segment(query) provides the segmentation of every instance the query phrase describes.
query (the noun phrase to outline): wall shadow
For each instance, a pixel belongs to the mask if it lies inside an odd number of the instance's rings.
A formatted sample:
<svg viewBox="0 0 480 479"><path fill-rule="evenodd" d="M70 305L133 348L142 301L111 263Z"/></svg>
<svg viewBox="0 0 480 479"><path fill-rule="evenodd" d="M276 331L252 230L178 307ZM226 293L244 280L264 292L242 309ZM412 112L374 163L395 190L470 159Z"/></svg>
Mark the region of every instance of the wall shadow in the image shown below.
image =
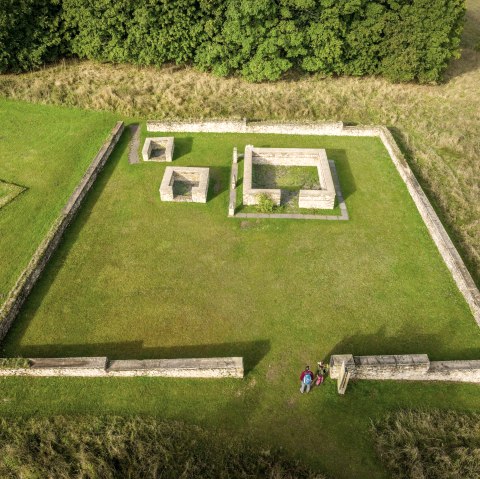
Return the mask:
<svg viewBox="0 0 480 479"><path fill-rule="evenodd" d="M224 192L229 189L230 174L231 168L223 166L209 166L210 171L209 188L207 197L207 201L212 200Z"/></svg>
<svg viewBox="0 0 480 479"><path fill-rule="evenodd" d="M343 197L345 199L354 194L356 190L356 183L350 167L350 163L347 157L345 150L341 149L328 148L326 151L328 159L334 161L338 176Z"/></svg>
<svg viewBox="0 0 480 479"><path fill-rule="evenodd" d="M244 358L244 366L246 374L254 369L257 365L270 350L270 340L257 340L253 341L195 345L187 345L168 347L145 347L143 341L131 341L88 344L66 344L62 345L50 344L18 347L18 352L23 357L69 357L92 356L106 356L110 359L164 359L187 358L202 358L217 357L240 356Z"/></svg>
<svg viewBox="0 0 480 479"><path fill-rule="evenodd" d="M479 359L480 355L480 348L467 348L460 350L450 348L448 342L448 336L442 333L419 333L406 324L404 330L394 335L387 335L385 326L381 327L377 332L369 334L355 334L344 338L333 347L324 358L328 361L332 354L377 355L428 354L431 360Z"/></svg>
<svg viewBox="0 0 480 479"><path fill-rule="evenodd" d="M69 254L81 231L88 220L92 211L103 192L105 187L123 155L128 149L131 133L129 128L125 128L124 132L104 167L99 173L95 182L85 198L76 215L66 230L58 246L22 307L7 334L1 344L2 350L5 344L10 344L16 349L29 326L30 322L42 304L44 300ZM24 312L28 304L28 315Z"/></svg>
<svg viewBox="0 0 480 479"><path fill-rule="evenodd" d="M193 141L193 137L186 137L176 138L175 136L174 145L174 150L173 161L177 160L184 156L188 154L192 151Z"/></svg>
<svg viewBox="0 0 480 479"><path fill-rule="evenodd" d="M470 260L468 255L457 236L456 225L451 223L444 208L441 205L432 191L428 177L424 176L421 169L419 169L414 159L414 154L412 150L408 145L407 139L401 130L392 126L388 126L388 128L405 158L410 168L413 172L422 189L428 198L432 206L455 246L477 286L480 287L480 274L477 274L476 265Z"/></svg>

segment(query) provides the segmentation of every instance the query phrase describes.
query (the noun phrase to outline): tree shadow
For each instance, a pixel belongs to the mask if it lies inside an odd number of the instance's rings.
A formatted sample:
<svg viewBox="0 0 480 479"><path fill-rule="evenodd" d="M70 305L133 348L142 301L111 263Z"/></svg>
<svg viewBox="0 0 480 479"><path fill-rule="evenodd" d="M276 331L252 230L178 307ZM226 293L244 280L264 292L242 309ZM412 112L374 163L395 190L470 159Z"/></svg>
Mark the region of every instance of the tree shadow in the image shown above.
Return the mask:
<svg viewBox="0 0 480 479"><path fill-rule="evenodd" d="M193 141L193 137L183 137L179 138L174 138L174 150L173 161L177 160L184 156L188 155L192 151Z"/></svg>
<svg viewBox="0 0 480 479"><path fill-rule="evenodd" d="M167 347L145 347L142 340L131 341L98 343L88 344L52 344L19 346L18 353L23 357L37 357L41 358L48 357L73 357L96 356L105 356L111 359L170 359L193 358L228 357L243 357L245 374L253 370L270 350L270 340L262 340L211 344L191 345L183 345Z"/></svg>
<svg viewBox="0 0 480 479"><path fill-rule="evenodd" d="M328 159L334 161L337 172L340 185L343 197L345 199L354 194L356 190L356 183L354 177L351 170L350 163L347 157L345 150L329 148L326 150Z"/></svg>

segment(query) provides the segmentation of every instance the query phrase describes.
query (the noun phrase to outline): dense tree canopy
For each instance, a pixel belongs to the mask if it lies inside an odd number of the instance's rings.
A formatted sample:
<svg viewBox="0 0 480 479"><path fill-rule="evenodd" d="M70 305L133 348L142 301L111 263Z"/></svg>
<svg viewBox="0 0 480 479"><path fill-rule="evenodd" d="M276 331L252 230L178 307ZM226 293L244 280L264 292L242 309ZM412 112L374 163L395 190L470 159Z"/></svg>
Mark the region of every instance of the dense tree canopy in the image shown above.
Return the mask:
<svg viewBox="0 0 480 479"><path fill-rule="evenodd" d="M203 70L222 75L238 74L251 81L276 80L289 70L317 73L324 75L383 75L394 81L434 82L439 80L450 59L458 54L465 7L464 0L276 0L267 2L262 0L0 0L0 72L29 70L65 54L108 62L125 62L143 65L161 65L165 63L192 64Z"/></svg>

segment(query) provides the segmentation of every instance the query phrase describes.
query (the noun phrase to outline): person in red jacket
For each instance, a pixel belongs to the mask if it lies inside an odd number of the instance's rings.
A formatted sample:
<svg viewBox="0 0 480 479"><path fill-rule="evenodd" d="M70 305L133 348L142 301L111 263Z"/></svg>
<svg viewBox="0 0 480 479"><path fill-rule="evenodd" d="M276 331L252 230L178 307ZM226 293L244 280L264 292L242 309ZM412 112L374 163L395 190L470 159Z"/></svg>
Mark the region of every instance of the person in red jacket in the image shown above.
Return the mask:
<svg viewBox="0 0 480 479"><path fill-rule="evenodd" d="M307 394L310 390L314 377L313 371L310 371L310 367L307 365L304 370L301 374L300 378L301 382L300 393L304 393L306 389Z"/></svg>

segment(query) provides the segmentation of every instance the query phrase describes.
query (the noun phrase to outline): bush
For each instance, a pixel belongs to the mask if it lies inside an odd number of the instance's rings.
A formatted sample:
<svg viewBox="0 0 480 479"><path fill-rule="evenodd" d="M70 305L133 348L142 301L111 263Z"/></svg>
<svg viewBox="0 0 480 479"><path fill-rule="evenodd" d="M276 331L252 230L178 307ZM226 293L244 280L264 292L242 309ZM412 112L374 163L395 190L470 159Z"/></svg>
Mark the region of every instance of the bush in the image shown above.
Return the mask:
<svg viewBox="0 0 480 479"><path fill-rule="evenodd" d="M452 411L434 411L430 412L408 411L401 411L390 414L381 420L373 424L372 428L377 452L394 479L427 479L480 478L480 414L469 415Z"/></svg>
<svg viewBox="0 0 480 479"><path fill-rule="evenodd" d="M53 61L65 52L66 43L64 36L64 29L61 17L61 0L0 0L0 73L9 71L20 72L36 69L45 63Z"/></svg>
<svg viewBox="0 0 480 479"><path fill-rule="evenodd" d="M451 58L458 56L465 9L464 0L285 0L171 0L10 0L0 0L0 71L25 71L57 58L60 53L72 53L82 58L111 62L127 62L142 65L161 65L167 62L196 65L200 69L222 75L238 74L250 81L277 80L290 70L319 73L323 75L383 75L395 81L437 82Z"/></svg>
<svg viewBox="0 0 480 479"><path fill-rule="evenodd" d="M257 210L262 213L273 213L273 212L275 208L275 204L271 197L266 193L262 193L258 195L257 196L258 203L257 206Z"/></svg>
<svg viewBox="0 0 480 479"><path fill-rule="evenodd" d="M279 452L261 451L243 442L232 441L229 436L211 432L177 422L160 422L152 418L90 417L69 417L33 418L10 420L0 418L0 477L63 478L146 478L238 478L257 477L291 479L320 479L319 475L312 473L295 462L286 460Z"/></svg>
<svg viewBox="0 0 480 479"><path fill-rule="evenodd" d="M20 357L16 358L0 358L0 369L10 369L25 368L29 368L30 366L29 360L25 358L21 358Z"/></svg>

